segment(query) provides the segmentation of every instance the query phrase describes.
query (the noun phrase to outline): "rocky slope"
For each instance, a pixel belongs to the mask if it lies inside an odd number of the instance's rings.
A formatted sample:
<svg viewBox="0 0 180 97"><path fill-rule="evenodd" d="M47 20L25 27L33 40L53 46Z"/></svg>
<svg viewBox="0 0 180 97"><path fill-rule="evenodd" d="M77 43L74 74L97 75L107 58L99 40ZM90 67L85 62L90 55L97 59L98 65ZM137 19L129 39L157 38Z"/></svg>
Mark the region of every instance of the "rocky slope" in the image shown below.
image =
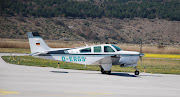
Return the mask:
<svg viewBox="0 0 180 97"><path fill-rule="evenodd" d="M171 21L155 19L141 19L137 18L133 19L126 19L104 18L100 18L102 19L96 18L81 19L69 18L61 18L57 17L51 18L41 18L25 17L19 16L13 17L1 16L0 19L0 38L19 38L23 39L27 38L26 33L26 32L37 31L41 34L44 39L61 40L72 41L76 40L87 41L92 41L96 42L98 41L112 43L139 43L140 39L142 39L143 43L150 44L180 44L180 21Z"/></svg>

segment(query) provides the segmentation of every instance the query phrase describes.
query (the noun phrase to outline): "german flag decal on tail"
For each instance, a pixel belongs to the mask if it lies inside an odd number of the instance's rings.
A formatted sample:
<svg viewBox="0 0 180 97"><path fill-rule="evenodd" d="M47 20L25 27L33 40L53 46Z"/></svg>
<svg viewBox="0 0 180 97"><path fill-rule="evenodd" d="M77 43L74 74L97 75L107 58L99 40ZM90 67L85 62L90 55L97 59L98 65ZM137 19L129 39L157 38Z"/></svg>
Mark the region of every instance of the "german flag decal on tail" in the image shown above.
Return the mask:
<svg viewBox="0 0 180 97"><path fill-rule="evenodd" d="M36 45L40 45L40 43L36 43Z"/></svg>

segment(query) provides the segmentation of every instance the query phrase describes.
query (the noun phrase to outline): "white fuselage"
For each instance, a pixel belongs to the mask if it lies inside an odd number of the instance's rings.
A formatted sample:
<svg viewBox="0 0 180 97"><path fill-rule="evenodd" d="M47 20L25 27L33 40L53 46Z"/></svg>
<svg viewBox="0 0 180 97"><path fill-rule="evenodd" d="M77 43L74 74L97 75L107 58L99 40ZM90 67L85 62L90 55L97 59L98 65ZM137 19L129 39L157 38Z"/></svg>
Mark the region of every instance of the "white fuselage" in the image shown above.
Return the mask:
<svg viewBox="0 0 180 97"><path fill-rule="evenodd" d="M106 63L114 65L121 65L121 67L123 67L136 66L139 59L139 52L128 51L124 51L122 50L118 51L112 46L108 44L106 44L102 45L90 46L77 48L67 49L59 49L59 54L57 51L58 50L57 48L55 53L50 53L46 56L42 56L40 55L36 57L42 58L54 60L56 60L68 62L81 64L90 65L98 65L104 63ZM110 47L115 51L113 52L104 52L104 46L108 46ZM101 47L101 52L94 52L94 48L97 47ZM87 49L85 48L90 48L91 50L91 52L81 52L82 49ZM60 53L62 50L66 53ZM52 50L51 50L52 52L54 51Z"/></svg>

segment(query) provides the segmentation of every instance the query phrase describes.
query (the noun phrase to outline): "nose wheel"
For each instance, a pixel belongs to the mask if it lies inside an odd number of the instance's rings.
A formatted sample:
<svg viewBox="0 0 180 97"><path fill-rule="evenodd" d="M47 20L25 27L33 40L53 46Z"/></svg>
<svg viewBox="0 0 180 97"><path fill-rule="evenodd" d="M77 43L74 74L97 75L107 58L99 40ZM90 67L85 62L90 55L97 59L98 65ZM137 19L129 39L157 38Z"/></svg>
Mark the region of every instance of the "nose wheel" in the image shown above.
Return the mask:
<svg viewBox="0 0 180 97"><path fill-rule="evenodd" d="M135 73L135 75L139 75L139 71L136 70Z"/></svg>
<svg viewBox="0 0 180 97"><path fill-rule="evenodd" d="M139 71L137 70L137 66L135 66L136 72L135 70L135 75L139 75Z"/></svg>

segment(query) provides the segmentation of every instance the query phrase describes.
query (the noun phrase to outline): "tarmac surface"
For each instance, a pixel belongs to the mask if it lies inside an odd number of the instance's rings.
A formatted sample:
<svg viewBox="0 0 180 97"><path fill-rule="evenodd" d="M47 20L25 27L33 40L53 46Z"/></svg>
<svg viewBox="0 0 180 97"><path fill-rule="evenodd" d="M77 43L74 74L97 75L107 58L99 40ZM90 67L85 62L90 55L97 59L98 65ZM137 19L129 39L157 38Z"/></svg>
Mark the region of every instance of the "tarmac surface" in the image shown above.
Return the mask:
<svg viewBox="0 0 180 97"><path fill-rule="evenodd" d="M0 58L0 97L180 97L180 75L162 74L158 74L142 73L141 72L139 76L135 76L134 73L114 72L110 75L105 75L100 73L100 71L86 71L80 70L60 69L48 67L44 67L26 66L21 65L9 64L5 62ZM4 55L11 55L8 53L0 53L0 57ZM24 54L12 54L15 55L26 55Z"/></svg>

